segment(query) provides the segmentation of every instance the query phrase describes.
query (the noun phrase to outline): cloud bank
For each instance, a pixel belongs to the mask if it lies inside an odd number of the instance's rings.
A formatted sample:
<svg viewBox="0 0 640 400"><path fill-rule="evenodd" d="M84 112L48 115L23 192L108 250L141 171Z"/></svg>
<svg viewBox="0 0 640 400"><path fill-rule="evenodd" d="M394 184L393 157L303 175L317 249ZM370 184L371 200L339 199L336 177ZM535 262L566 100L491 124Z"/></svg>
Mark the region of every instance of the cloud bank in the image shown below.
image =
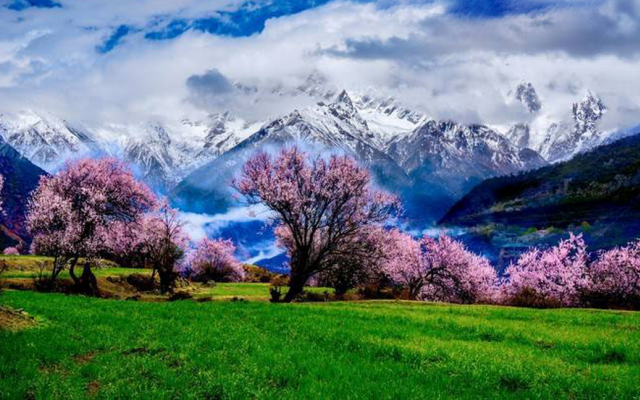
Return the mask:
<svg viewBox="0 0 640 400"><path fill-rule="evenodd" d="M528 114L509 97L521 81L533 82L543 102L543 111L550 119L564 116L588 89L600 95L610 109L603 123L611 129L637 123L640 101L640 0L583 1L574 2L526 1L347 2L343 1L295 2L278 0L253 2L231 1L200 2L185 0L143 1L129 3L89 0L81 2L67 1L33 6L0 8L0 110L4 112L31 109L51 111L63 117L92 124L177 119L230 109L254 119L285 113L305 105L304 99L268 95L281 89L297 87L311 74L320 73L333 86L356 90L374 89L394 95L406 104L435 118L449 118L505 126L515 120L526 120Z"/></svg>

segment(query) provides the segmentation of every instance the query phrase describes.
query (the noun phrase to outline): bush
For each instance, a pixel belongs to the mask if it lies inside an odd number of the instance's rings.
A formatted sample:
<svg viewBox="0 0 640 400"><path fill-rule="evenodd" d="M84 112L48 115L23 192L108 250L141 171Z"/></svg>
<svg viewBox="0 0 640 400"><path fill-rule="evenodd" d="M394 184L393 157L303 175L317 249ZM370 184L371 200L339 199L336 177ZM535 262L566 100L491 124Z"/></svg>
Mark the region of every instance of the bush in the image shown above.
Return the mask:
<svg viewBox="0 0 640 400"><path fill-rule="evenodd" d="M245 276L245 271L241 264L234 258L235 247L230 240L212 240L204 238L198 245L195 251L189 255L185 269L183 271L184 275L195 281L202 282L214 281L217 282L239 282L244 280Z"/></svg>
<svg viewBox="0 0 640 400"><path fill-rule="evenodd" d="M271 286L270 289L270 302L275 303L276 303L280 302L282 294L282 290L281 286Z"/></svg>
<svg viewBox="0 0 640 400"><path fill-rule="evenodd" d="M20 254L19 250L15 247L8 247L4 249L3 254L4 255L20 255Z"/></svg>
<svg viewBox="0 0 640 400"><path fill-rule="evenodd" d="M138 291L143 292L150 292L156 290L158 286L155 279L152 276L140 274L132 274L125 277L124 280Z"/></svg>
<svg viewBox="0 0 640 400"><path fill-rule="evenodd" d="M535 290L531 288L525 287L518 292L511 295L506 301L508 305L519 307L542 308L557 308L562 307L562 303L556 299L545 296L539 293Z"/></svg>
<svg viewBox="0 0 640 400"><path fill-rule="evenodd" d="M251 265L243 265L243 267L245 274L244 282L253 283L268 283L279 275L259 266Z"/></svg>

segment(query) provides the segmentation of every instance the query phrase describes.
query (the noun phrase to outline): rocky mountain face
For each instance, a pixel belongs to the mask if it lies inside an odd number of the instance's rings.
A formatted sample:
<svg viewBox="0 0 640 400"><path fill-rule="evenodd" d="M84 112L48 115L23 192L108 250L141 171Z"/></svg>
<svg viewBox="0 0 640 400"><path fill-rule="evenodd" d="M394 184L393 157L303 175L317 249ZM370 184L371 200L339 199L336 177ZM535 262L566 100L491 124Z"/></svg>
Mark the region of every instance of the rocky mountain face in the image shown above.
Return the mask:
<svg viewBox="0 0 640 400"><path fill-rule="evenodd" d="M4 249L9 246L17 246L23 252L28 251L29 236L25 224L26 211L28 200L32 191L37 187L40 177L47 173L32 163L0 137L0 173L5 179L1 194L2 204L2 211L0 215L0 247Z"/></svg>
<svg viewBox="0 0 640 400"><path fill-rule="evenodd" d="M588 91L582 100L573 104L571 110L569 118L553 122L538 132L534 132L528 123L515 123L504 135L513 143L522 149L528 148L536 151L549 162L553 163L567 160L576 155L605 143L610 134L602 131L598 128L598 124L608 109L599 97ZM514 96L534 117L538 116L542 107L542 103L531 83L522 83L517 88Z"/></svg>
<svg viewBox="0 0 640 400"><path fill-rule="evenodd" d="M542 105L540 101L533 85L529 82L519 84L516 90L515 94L515 98L523 104L527 109L531 113L536 113L541 109Z"/></svg>
<svg viewBox="0 0 640 400"><path fill-rule="evenodd" d="M597 124L607 110L601 99L589 92L583 100L572 105L572 114L573 124L561 123L552 124L549 129L546 137L541 146L537 149L544 158L551 162L563 161L569 159L575 155L593 148L601 144L605 140L607 135L598 129Z"/></svg>

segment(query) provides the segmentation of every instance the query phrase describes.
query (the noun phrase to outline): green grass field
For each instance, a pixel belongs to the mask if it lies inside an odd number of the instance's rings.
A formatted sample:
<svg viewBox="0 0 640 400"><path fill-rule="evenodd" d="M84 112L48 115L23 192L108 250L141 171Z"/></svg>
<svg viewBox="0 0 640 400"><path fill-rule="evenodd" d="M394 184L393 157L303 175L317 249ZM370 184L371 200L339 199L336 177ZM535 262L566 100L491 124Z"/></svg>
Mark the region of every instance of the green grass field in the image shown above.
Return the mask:
<svg viewBox="0 0 640 400"><path fill-rule="evenodd" d="M640 398L640 313L584 310L537 310L482 306L458 306L403 302L355 302L272 304L267 302L233 301L198 302L184 301L159 303L106 300L57 294L9 291L0 296L0 304L23 310L36 317L38 326L14 332L0 330L0 398L82 398L90 395L105 398L464 398L492 397L519 398ZM218 286L224 295L257 290L258 286Z"/></svg>

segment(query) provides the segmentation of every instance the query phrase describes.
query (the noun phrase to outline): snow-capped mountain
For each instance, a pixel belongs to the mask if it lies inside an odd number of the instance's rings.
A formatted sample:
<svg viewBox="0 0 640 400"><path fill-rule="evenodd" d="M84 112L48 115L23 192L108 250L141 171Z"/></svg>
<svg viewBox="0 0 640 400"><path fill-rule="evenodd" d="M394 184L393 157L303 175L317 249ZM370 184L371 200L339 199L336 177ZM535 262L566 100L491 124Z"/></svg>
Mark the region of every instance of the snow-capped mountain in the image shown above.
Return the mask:
<svg viewBox="0 0 640 400"><path fill-rule="evenodd" d="M576 154L589 150L603 143L607 136L607 133L600 131L597 126L598 121L603 117L607 109L602 100L589 91L584 99L578 103L574 103L572 107L572 124L569 122L561 122L552 124L549 128L546 136L543 142L536 150L550 162L555 162L567 160Z"/></svg>
<svg viewBox="0 0 640 400"><path fill-rule="evenodd" d="M342 91L329 102L322 102L293 112L271 121L238 145L192 173L176 187L174 197L180 206L195 212L214 213L231 205L232 199L226 187L244 161L258 148L280 145L293 142L302 142L306 145L312 144L314 148L338 149L354 157L371 169L378 183L388 189L405 195L405 203L422 207L431 199L438 204L432 208L434 215L445 210L448 205L477 182L488 177L516 172L544 165L544 160L531 150L523 151L496 132L485 126L478 125L466 126L450 122L437 122L392 103L359 97L352 98L346 91ZM385 118L398 129L392 134L381 135L373 121L379 122ZM377 119L370 118L373 113Z"/></svg>
<svg viewBox="0 0 640 400"><path fill-rule="evenodd" d="M101 151L101 146L91 134L83 128L70 123L51 114L37 113L30 110L12 115L0 115L0 133L9 144L32 162L45 170L53 169L66 159L83 155L87 155Z"/></svg>
<svg viewBox="0 0 640 400"><path fill-rule="evenodd" d="M166 127L157 122L131 127L111 127L121 133L126 132L122 137L121 151L123 157L135 167L142 178L158 191L168 191L176 185L191 172L202 165L228 151L258 129L261 123L247 123L226 113L210 115L206 120L194 121L182 119L177 127Z"/></svg>
<svg viewBox="0 0 640 400"><path fill-rule="evenodd" d="M422 124L408 136L401 137L389 144L388 152L407 173L423 179L438 179L456 194L466 190L469 182L498 175L505 175L546 165L544 159L532 151L524 152L502 135L483 125L474 125L466 126L450 121L437 121L431 120Z"/></svg>
<svg viewBox="0 0 640 400"><path fill-rule="evenodd" d="M521 83L516 89L513 99L521 103L531 116L528 122L520 122L513 124L503 135L521 149L534 149L549 162L553 163L570 159L575 155L606 143L612 133L600 130L598 124L608 109L598 96L589 91L581 101L573 103L570 111L566 113L564 117L558 118L542 112L542 103L535 89L531 83Z"/></svg>

